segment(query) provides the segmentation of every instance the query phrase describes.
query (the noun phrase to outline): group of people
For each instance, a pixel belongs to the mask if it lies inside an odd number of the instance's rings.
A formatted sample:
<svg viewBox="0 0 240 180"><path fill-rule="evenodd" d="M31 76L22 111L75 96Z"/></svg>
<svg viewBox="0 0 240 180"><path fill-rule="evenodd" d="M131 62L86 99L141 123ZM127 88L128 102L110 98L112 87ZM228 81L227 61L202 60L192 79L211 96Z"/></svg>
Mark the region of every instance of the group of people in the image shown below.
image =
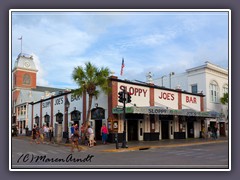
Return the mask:
<svg viewBox="0 0 240 180"><path fill-rule="evenodd" d="M213 139L217 139L217 133L218 129L216 124L215 126L211 127L209 125L208 130L208 138L212 137Z"/></svg>
<svg viewBox="0 0 240 180"><path fill-rule="evenodd" d="M79 139L81 142L81 144L88 145L90 148L97 144L96 143L96 142L93 129L92 128L89 124L87 127L87 129L84 123L82 123L80 128L80 132L79 134L79 129L77 124L72 124L71 129L71 137L72 145L71 150L73 153L75 146L80 152L79 145ZM107 138L108 133L109 133L105 123L104 123L102 127L101 128L101 132L102 140L103 144L106 144Z"/></svg>
<svg viewBox="0 0 240 180"><path fill-rule="evenodd" d="M79 128L77 124L72 124L71 129L71 141L72 145L71 148L71 152L73 152L75 148L76 147L80 152L79 142L80 140L81 144L87 145L90 147L92 147L97 144L96 143L94 132L91 126L89 124L86 129L86 127L84 123L82 123L80 128L80 132L79 133ZM53 138L53 128L45 125L39 128L38 125L35 124L32 131L32 139L30 143L32 144L33 142L37 144L44 143L47 141L52 142ZM107 140L107 137L109 133L105 123L104 123L102 127L101 128L102 143L105 144L106 144Z"/></svg>
<svg viewBox="0 0 240 180"><path fill-rule="evenodd" d="M48 127L47 125L42 125L44 126L39 128L38 125L35 124L32 131L32 139L30 143L32 144L33 142L37 144L44 143L46 142L44 141L47 141L52 142L53 136L53 131L52 127Z"/></svg>

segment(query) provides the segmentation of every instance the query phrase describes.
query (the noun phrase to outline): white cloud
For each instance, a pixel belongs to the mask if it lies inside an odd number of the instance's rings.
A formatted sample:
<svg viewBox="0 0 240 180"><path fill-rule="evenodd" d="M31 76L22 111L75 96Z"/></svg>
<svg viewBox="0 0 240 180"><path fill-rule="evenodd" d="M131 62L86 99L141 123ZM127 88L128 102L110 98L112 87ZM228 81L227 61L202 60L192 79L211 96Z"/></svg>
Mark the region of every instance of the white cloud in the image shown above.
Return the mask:
<svg viewBox="0 0 240 180"><path fill-rule="evenodd" d="M47 72L43 69L40 61L37 55L33 53L32 53L35 65L37 70L38 70L37 75L37 85L44 86L49 86L49 83L47 79L48 75L47 77Z"/></svg>
<svg viewBox="0 0 240 180"><path fill-rule="evenodd" d="M16 57L20 51L20 42L16 39L23 34L23 51L27 53L33 52L38 70L37 81L39 85L69 87L74 87L75 85L71 78L73 68L79 65L84 65L85 61L90 61L99 67L103 66L108 67L118 76L120 75L121 61L123 57L125 61L124 76L118 78L137 79L145 81L147 72L151 71L155 77L165 75L172 71L179 72L183 72L188 68L204 63L208 56L215 64L227 64L227 41L225 37L217 38L215 31L211 32L206 28L217 26L221 32L222 26L219 20L217 24L208 16L178 16L144 16L143 12L141 16L135 15L119 15L120 13L107 13L98 16L78 13L76 16L54 15L42 15L16 16L14 19L12 35L13 41L13 57Z"/></svg>

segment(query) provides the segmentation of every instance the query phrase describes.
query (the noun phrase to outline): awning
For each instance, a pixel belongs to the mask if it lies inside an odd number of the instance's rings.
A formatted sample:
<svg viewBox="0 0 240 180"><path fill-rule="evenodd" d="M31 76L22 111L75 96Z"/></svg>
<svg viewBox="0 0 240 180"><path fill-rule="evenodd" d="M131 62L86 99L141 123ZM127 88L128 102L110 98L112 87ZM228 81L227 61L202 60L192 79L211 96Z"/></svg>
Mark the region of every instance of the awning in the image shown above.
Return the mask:
<svg viewBox="0 0 240 180"><path fill-rule="evenodd" d="M152 106L144 107L138 107L132 106L134 107L126 107L125 113L142 114L148 114L165 115L169 115L186 116L205 117L209 117L215 118L219 117L219 113L218 113L214 111L198 111L191 109L182 109L178 110L174 109L168 109L161 107ZM123 108L113 108L112 111L113 114L122 114L123 112Z"/></svg>

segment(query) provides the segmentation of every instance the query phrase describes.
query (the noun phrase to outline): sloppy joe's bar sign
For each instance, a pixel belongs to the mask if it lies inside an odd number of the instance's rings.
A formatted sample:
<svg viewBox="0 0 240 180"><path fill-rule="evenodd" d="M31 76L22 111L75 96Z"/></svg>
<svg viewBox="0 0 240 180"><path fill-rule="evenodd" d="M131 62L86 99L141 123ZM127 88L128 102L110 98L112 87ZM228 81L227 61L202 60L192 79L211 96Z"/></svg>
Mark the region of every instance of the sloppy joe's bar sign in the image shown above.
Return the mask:
<svg viewBox="0 0 240 180"><path fill-rule="evenodd" d="M126 106L132 106L133 103L134 104L136 104L138 106L149 106L150 104L150 91L148 87L140 86L132 84L120 83L119 81L118 86L118 92L125 90L130 93L131 97L131 104L128 103L127 102ZM121 103L118 104L121 105Z"/></svg>
<svg viewBox="0 0 240 180"><path fill-rule="evenodd" d="M132 107L133 109L133 113L142 114L151 114L168 115L172 115L189 116L207 117L218 117L218 114L214 114L213 112L209 111L210 112L204 111L197 111L190 109L183 109L179 110L175 109L165 109L161 107Z"/></svg>
<svg viewBox="0 0 240 180"><path fill-rule="evenodd" d="M186 107L190 107L195 110L200 111L201 107L200 102L200 98L201 97L187 94L182 94L182 105L184 108L184 106Z"/></svg>
<svg viewBox="0 0 240 180"><path fill-rule="evenodd" d="M172 109L178 109L178 93L170 91L162 90L158 89L155 89L154 92L154 98L155 106L160 106L158 105L162 106L161 105L168 107Z"/></svg>

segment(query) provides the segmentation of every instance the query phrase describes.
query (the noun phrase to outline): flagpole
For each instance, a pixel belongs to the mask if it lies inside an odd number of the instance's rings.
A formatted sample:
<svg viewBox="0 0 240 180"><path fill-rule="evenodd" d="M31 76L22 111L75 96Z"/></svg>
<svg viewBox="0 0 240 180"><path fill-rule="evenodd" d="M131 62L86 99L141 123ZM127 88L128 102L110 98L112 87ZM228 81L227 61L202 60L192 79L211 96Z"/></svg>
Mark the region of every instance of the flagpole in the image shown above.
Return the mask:
<svg viewBox="0 0 240 180"><path fill-rule="evenodd" d="M21 40L21 55L22 53L22 35L19 39L18 37L18 40Z"/></svg>
<svg viewBox="0 0 240 180"><path fill-rule="evenodd" d="M21 55L22 53L22 35L21 37Z"/></svg>

